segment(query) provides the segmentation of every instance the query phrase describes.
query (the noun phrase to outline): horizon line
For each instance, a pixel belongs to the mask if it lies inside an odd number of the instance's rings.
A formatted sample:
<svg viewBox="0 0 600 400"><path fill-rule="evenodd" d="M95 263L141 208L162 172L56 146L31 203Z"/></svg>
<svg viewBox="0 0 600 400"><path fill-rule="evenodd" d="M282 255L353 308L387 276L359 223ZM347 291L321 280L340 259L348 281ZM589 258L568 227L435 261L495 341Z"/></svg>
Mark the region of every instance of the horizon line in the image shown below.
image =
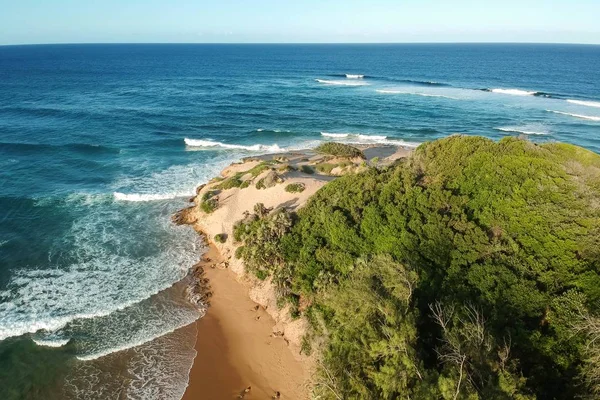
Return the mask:
<svg viewBox="0 0 600 400"><path fill-rule="evenodd" d="M486 42L470 41L445 42L425 41L421 42L417 41L413 42L59 42L37 43L16 43L0 44L0 47L19 46L32 46L85 45L454 45L463 44L468 45L472 44L507 45L565 45L588 46L600 46L600 43L562 42L516 42L490 41Z"/></svg>

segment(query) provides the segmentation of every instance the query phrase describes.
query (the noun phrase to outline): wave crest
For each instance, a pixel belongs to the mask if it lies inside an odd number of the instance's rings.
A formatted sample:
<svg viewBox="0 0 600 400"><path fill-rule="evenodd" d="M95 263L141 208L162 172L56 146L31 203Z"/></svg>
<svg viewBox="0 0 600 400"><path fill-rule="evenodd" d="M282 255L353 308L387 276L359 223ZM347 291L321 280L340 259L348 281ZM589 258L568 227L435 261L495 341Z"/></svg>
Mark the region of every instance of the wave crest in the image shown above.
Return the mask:
<svg viewBox="0 0 600 400"><path fill-rule="evenodd" d="M570 99L567 99L567 102L574 104L579 105L590 107L600 108L600 102L590 101L586 101Z"/></svg>
<svg viewBox="0 0 600 400"><path fill-rule="evenodd" d="M113 195L114 199L118 201L141 202L166 200L193 195L193 193L179 193L171 194L173 193L155 194L147 194L135 193L127 194L119 192L114 192Z"/></svg>
<svg viewBox="0 0 600 400"><path fill-rule="evenodd" d="M596 116L590 116L579 114L564 112L552 110L547 110L547 112L549 112L561 115L569 116L577 118L582 119L593 121L600 121L600 117Z"/></svg>
<svg viewBox="0 0 600 400"><path fill-rule="evenodd" d="M349 79L363 79L365 76L366 75L356 74L345 74L345 77Z"/></svg>
<svg viewBox="0 0 600 400"><path fill-rule="evenodd" d="M498 127L493 129L504 132L518 133L528 135L546 135L549 133L542 130L531 130L530 128L526 127L516 127L509 126L505 127Z"/></svg>
<svg viewBox="0 0 600 400"><path fill-rule="evenodd" d="M532 91L527 91L519 89L511 89L495 88L488 91L495 93L510 95L519 96L533 96L537 94L538 94L538 92Z"/></svg>
<svg viewBox="0 0 600 400"><path fill-rule="evenodd" d="M256 144L254 145L245 145L229 144L218 142L206 140L193 139L185 138L184 141L187 146L204 148L223 149L236 150L251 151L274 152L281 152L286 150L280 148L277 144L269 145Z"/></svg>
<svg viewBox="0 0 600 400"><path fill-rule="evenodd" d="M368 83L360 80L331 80L319 79L315 79L316 82L328 85L332 85L351 86L362 86L369 85Z"/></svg>

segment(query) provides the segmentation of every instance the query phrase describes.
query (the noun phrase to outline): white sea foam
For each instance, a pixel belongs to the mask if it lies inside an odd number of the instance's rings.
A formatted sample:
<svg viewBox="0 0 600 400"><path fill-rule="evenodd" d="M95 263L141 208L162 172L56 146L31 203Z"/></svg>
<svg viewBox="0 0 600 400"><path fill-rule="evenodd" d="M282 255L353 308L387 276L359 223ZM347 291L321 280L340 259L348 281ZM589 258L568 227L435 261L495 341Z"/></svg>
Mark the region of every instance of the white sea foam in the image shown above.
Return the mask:
<svg viewBox="0 0 600 400"><path fill-rule="evenodd" d="M510 89L497 88L489 90L492 91L490 92L509 95L520 96L532 96L536 94L538 92L532 91L527 91L519 89Z"/></svg>
<svg viewBox="0 0 600 400"><path fill-rule="evenodd" d="M590 101L586 101L569 99L566 101L573 104L575 104L590 107L600 108L600 102Z"/></svg>
<svg viewBox="0 0 600 400"><path fill-rule="evenodd" d="M552 110L546 110L549 112L561 115L569 116L577 118L582 119L593 121L600 121L600 116L590 116L579 114L564 112Z"/></svg>
<svg viewBox="0 0 600 400"><path fill-rule="evenodd" d="M322 136L330 138L335 141L350 144L379 144L400 146L407 147L417 147L422 143L412 142L407 142L401 139L391 139L384 135L370 135L354 133L339 133L321 132Z"/></svg>
<svg viewBox="0 0 600 400"><path fill-rule="evenodd" d="M50 332L63 328L74 320L91 320L103 317L132 305L170 286L184 276L197 257L195 249L201 246L199 240L188 228L172 226L170 215L179 208L179 204L149 206L142 212L137 208L115 207L102 203L86 206L65 202L64 206L69 208L82 207L81 218L74 221L69 232L56 243L57 247L63 250L65 259L70 260L68 265L54 266L50 268L31 268L14 271L5 290L1 293L0 310L0 340L42 330ZM139 242L138 237L145 237Z"/></svg>
<svg viewBox="0 0 600 400"><path fill-rule="evenodd" d="M505 132L509 132L518 133L529 135L545 135L549 134L548 132L541 129L537 130L533 130L529 127L508 126L506 127L501 127L493 128L499 131Z"/></svg>
<svg viewBox="0 0 600 400"><path fill-rule="evenodd" d="M441 98L443 98L455 100L461 100L458 98L444 95L418 92L413 92L397 90L383 89L379 89L381 90L376 90L376 92L384 94L395 94L414 95L426 97Z"/></svg>
<svg viewBox="0 0 600 400"><path fill-rule="evenodd" d="M281 152L285 151L276 144L268 145L257 144L253 145L245 145L229 144L207 140L193 139L185 138L184 141L186 145L191 147L206 148L218 149L237 150L257 152L265 152L270 153L277 152Z"/></svg>
<svg viewBox="0 0 600 400"><path fill-rule="evenodd" d="M331 85L352 86L362 86L369 85L368 83L360 80L333 80L315 79L315 81L324 84Z"/></svg>
<svg viewBox="0 0 600 400"><path fill-rule="evenodd" d="M364 75L356 74L345 74L346 78L351 79L363 79L364 77Z"/></svg>
<svg viewBox="0 0 600 400"><path fill-rule="evenodd" d="M180 197L185 197L193 195L193 191L183 193L175 193L153 194L148 194L134 193L128 194L117 192L113 192L114 199L118 201L140 202L155 201L174 199Z"/></svg>
<svg viewBox="0 0 600 400"><path fill-rule="evenodd" d="M42 338L35 339L34 337L33 341L39 346L57 348L62 347L68 344L70 340L70 338L62 339L40 339Z"/></svg>

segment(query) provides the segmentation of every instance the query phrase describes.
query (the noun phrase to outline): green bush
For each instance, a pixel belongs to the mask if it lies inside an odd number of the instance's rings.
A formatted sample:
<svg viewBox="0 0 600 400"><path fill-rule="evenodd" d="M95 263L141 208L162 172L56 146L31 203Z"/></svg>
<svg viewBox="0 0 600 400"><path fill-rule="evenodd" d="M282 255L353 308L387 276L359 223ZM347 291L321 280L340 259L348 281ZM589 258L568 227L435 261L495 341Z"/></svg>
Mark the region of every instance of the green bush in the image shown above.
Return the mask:
<svg viewBox="0 0 600 400"><path fill-rule="evenodd" d="M314 174L314 170L311 166L307 165L303 165L300 167L300 171L306 174Z"/></svg>
<svg viewBox="0 0 600 400"><path fill-rule="evenodd" d="M227 234L223 233L215 235L214 240L215 238L215 242L220 243L225 243L227 239Z"/></svg>
<svg viewBox="0 0 600 400"><path fill-rule="evenodd" d="M326 163L320 163L315 166L317 171L318 171L321 173L329 175L333 169L337 166L336 164Z"/></svg>
<svg viewBox="0 0 600 400"><path fill-rule="evenodd" d="M575 315L598 316L600 299L600 156L575 146L551 143L538 145L511 137L496 142L480 137L454 136L421 145L414 154L396 165L339 178L322 187L295 216L272 213L245 224L240 236L248 250L242 255L249 269L276 277L280 293L305 298L315 339L323 342L321 377L316 380L315 390L321 398L391 399L396 398L525 399L544 398L594 398L593 388L581 383L594 381L589 374L594 346L587 331L577 327Z"/></svg>
<svg viewBox="0 0 600 400"><path fill-rule="evenodd" d="M290 183L292 184L288 184L285 188L285 191L291 193L300 193L304 191L305 189L305 185L302 183Z"/></svg>
<svg viewBox="0 0 600 400"><path fill-rule="evenodd" d="M225 180L219 184L215 186L215 188L221 190L225 190L233 188L238 188L242 186L243 182L240 178L239 174L236 175Z"/></svg>
<svg viewBox="0 0 600 400"><path fill-rule="evenodd" d="M240 189L243 189L249 187L251 182L250 180L245 180L245 182L244 180L240 186Z"/></svg>
<svg viewBox="0 0 600 400"><path fill-rule="evenodd" d="M359 158L365 158L363 152L355 147L345 144L333 142L328 142L320 145L315 149L318 153L331 155L336 157Z"/></svg>
<svg viewBox="0 0 600 400"><path fill-rule="evenodd" d="M200 205L199 205L201 210L208 214L212 213L213 212L217 209L219 204L218 202L218 198L215 197L217 192L215 191L207 191L209 192L204 193L201 199Z"/></svg>
<svg viewBox="0 0 600 400"><path fill-rule="evenodd" d="M256 184L256 188L262 190L262 189L266 189L265 183L265 179L263 178L261 178Z"/></svg>

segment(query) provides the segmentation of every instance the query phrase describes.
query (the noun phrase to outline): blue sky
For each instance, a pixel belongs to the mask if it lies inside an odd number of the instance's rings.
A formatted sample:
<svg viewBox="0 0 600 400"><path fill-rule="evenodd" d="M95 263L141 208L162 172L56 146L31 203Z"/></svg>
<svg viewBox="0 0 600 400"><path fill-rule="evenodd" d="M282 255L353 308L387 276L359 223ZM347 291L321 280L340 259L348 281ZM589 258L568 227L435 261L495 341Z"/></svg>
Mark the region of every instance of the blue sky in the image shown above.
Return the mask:
<svg viewBox="0 0 600 400"><path fill-rule="evenodd" d="M600 43L600 0L505 0L501 1L435 0L299 0L295 1L279 0L195 0L97 0L0 0L0 44L42 43L131 42L547 42Z"/></svg>

